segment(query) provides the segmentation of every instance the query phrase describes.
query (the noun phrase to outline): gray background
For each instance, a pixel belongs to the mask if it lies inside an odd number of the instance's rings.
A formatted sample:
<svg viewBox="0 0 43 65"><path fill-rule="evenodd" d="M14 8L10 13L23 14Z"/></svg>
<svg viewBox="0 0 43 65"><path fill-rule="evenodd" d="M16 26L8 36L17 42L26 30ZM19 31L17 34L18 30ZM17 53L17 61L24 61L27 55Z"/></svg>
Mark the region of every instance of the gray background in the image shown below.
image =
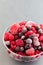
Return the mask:
<svg viewBox="0 0 43 65"><path fill-rule="evenodd" d="M43 57L42 57L38 60L34 62L28 63L26 63L22 62L22 63L14 60L11 58L9 56L6 51L2 41L2 36L5 28L11 24L12 23L13 23L24 20L28 21L29 20L35 21L37 23L43 23L43 0L0 0L0 65L27 65L25 64L30 65L43 65Z"/></svg>

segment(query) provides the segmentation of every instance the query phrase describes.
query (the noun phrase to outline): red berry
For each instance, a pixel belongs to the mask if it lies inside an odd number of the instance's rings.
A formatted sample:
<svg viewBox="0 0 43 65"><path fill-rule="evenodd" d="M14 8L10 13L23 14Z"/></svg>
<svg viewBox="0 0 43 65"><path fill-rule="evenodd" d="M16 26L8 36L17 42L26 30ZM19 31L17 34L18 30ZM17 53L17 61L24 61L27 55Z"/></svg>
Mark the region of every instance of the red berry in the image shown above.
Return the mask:
<svg viewBox="0 0 43 65"><path fill-rule="evenodd" d="M10 26L10 32L13 34L17 34L17 31L20 26L19 24L12 24L14 25Z"/></svg>
<svg viewBox="0 0 43 65"><path fill-rule="evenodd" d="M40 40L42 43L43 39L43 35L42 34L39 38L39 42Z"/></svg>
<svg viewBox="0 0 43 65"><path fill-rule="evenodd" d="M29 31L25 33L26 38L27 37L32 34L33 34L33 31Z"/></svg>
<svg viewBox="0 0 43 65"><path fill-rule="evenodd" d="M31 56L35 54L34 48L31 48L26 50L26 54L29 56Z"/></svg>
<svg viewBox="0 0 43 65"><path fill-rule="evenodd" d="M9 35L10 33L9 32L5 32L4 36L4 40L7 41L9 40Z"/></svg>
<svg viewBox="0 0 43 65"><path fill-rule="evenodd" d="M11 33L9 36L9 40L11 41L15 38L14 37Z"/></svg>
<svg viewBox="0 0 43 65"><path fill-rule="evenodd" d="M40 24L40 28L43 29L43 24Z"/></svg>
<svg viewBox="0 0 43 65"><path fill-rule="evenodd" d="M18 32L21 32L22 31L22 27L21 26L18 28Z"/></svg>
<svg viewBox="0 0 43 65"><path fill-rule="evenodd" d="M21 26L27 24L25 23L27 22L23 21L18 24Z"/></svg>
<svg viewBox="0 0 43 65"><path fill-rule="evenodd" d="M36 32L35 27L32 27L32 30L35 34Z"/></svg>
<svg viewBox="0 0 43 65"><path fill-rule="evenodd" d="M14 50L16 47L16 45L12 45L11 43L11 50Z"/></svg>
<svg viewBox="0 0 43 65"><path fill-rule="evenodd" d="M22 39L17 39L16 41L16 45L19 46L24 46L24 43Z"/></svg>
<svg viewBox="0 0 43 65"><path fill-rule="evenodd" d="M40 45L43 46L43 42L40 42Z"/></svg>
<svg viewBox="0 0 43 65"><path fill-rule="evenodd" d="M14 41L9 42L12 44L10 45L14 45L13 46L17 43Z"/></svg>

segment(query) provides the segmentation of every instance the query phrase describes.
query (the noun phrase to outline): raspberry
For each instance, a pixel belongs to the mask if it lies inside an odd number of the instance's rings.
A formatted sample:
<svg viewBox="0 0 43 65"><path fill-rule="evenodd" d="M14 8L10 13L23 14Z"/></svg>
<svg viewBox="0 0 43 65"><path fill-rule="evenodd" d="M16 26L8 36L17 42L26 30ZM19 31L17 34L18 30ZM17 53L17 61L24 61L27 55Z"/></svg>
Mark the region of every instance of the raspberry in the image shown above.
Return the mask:
<svg viewBox="0 0 43 65"><path fill-rule="evenodd" d="M32 30L35 34L36 32L35 27L32 27Z"/></svg>
<svg viewBox="0 0 43 65"><path fill-rule="evenodd" d="M12 44L10 45L14 45L13 46L17 43L14 41L9 42Z"/></svg>
<svg viewBox="0 0 43 65"><path fill-rule="evenodd" d="M42 42L43 40L43 36L42 34L39 38L39 41Z"/></svg>
<svg viewBox="0 0 43 65"><path fill-rule="evenodd" d="M12 24L14 25L10 26L10 32L13 34L17 34L17 31L20 26L19 24Z"/></svg>
<svg viewBox="0 0 43 65"><path fill-rule="evenodd" d="M16 45L12 45L11 43L11 50L14 50L16 47Z"/></svg>
<svg viewBox="0 0 43 65"><path fill-rule="evenodd" d="M23 21L18 24L21 26L27 24L25 23L27 22Z"/></svg>
<svg viewBox="0 0 43 65"><path fill-rule="evenodd" d="M35 52L34 48L31 48L26 50L26 54L29 56L31 56L35 54Z"/></svg>
<svg viewBox="0 0 43 65"><path fill-rule="evenodd" d="M22 39L17 39L16 41L16 45L19 46L24 46L24 43Z"/></svg>
<svg viewBox="0 0 43 65"><path fill-rule="evenodd" d="M9 40L9 34L11 33L7 32L4 34L4 40L7 41Z"/></svg>
<svg viewBox="0 0 43 65"><path fill-rule="evenodd" d="M27 37L32 34L33 34L33 31L29 31L25 33L26 38Z"/></svg>
<svg viewBox="0 0 43 65"><path fill-rule="evenodd" d="M9 36L9 40L11 41L15 38L14 37L11 33Z"/></svg>
<svg viewBox="0 0 43 65"><path fill-rule="evenodd" d="M22 31L22 27L21 26L18 28L18 32L21 32Z"/></svg>

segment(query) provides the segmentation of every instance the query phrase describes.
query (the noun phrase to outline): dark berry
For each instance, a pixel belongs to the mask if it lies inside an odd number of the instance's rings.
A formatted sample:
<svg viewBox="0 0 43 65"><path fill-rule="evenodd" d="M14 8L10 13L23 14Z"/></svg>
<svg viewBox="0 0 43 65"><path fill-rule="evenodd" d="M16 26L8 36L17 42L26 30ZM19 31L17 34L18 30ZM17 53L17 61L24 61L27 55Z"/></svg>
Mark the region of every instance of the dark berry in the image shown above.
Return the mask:
<svg viewBox="0 0 43 65"><path fill-rule="evenodd" d="M28 30L31 30L31 25L28 25L26 26Z"/></svg>
<svg viewBox="0 0 43 65"><path fill-rule="evenodd" d="M20 47L20 51L23 52L24 50L24 48L22 47Z"/></svg>
<svg viewBox="0 0 43 65"><path fill-rule="evenodd" d="M41 49L42 49L43 52L43 45Z"/></svg>
<svg viewBox="0 0 43 65"><path fill-rule="evenodd" d="M24 34L22 37L21 35L21 39L25 39L25 38Z"/></svg>
<svg viewBox="0 0 43 65"><path fill-rule="evenodd" d="M32 42L32 41L29 37L27 40L26 38L26 43L27 43L31 44Z"/></svg>
<svg viewBox="0 0 43 65"><path fill-rule="evenodd" d="M38 46L38 50L41 50L41 46Z"/></svg>
<svg viewBox="0 0 43 65"><path fill-rule="evenodd" d="M40 26L38 24L36 27L36 30L39 30L40 28Z"/></svg>
<svg viewBox="0 0 43 65"><path fill-rule="evenodd" d="M28 49L32 47L32 45L30 44L26 44L25 47L25 49Z"/></svg>
<svg viewBox="0 0 43 65"><path fill-rule="evenodd" d="M27 32L27 28L25 26L22 30L22 34L23 33Z"/></svg>
<svg viewBox="0 0 43 65"><path fill-rule="evenodd" d="M18 35L19 35L20 38L22 35L21 31Z"/></svg>
<svg viewBox="0 0 43 65"><path fill-rule="evenodd" d="M41 29L39 29L38 32L39 34L43 34L43 30Z"/></svg>
<svg viewBox="0 0 43 65"><path fill-rule="evenodd" d="M36 52L37 48L37 47L35 46L34 48Z"/></svg>
<svg viewBox="0 0 43 65"><path fill-rule="evenodd" d="M34 38L34 35L32 34L28 37L32 39Z"/></svg>
<svg viewBox="0 0 43 65"><path fill-rule="evenodd" d="M21 49L20 48L18 45L15 49L16 53L17 52Z"/></svg>

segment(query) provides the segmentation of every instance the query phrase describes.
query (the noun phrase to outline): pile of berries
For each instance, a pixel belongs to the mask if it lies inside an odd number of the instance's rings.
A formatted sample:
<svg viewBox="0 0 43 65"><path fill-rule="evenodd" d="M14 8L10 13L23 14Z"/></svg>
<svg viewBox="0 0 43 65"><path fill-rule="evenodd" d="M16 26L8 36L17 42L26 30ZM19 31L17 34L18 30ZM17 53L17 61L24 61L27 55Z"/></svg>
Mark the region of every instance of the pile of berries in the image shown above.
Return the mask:
<svg viewBox="0 0 43 65"><path fill-rule="evenodd" d="M11 25L8 32L5 32L4 36L4 40L6 45L12 52L22 55L26 56L30 56L38 54L42 52L43 52L43 24L41 24L37 25L35 22L29 21L28 22L22 21L22 22L15 24Z"/></svg>

